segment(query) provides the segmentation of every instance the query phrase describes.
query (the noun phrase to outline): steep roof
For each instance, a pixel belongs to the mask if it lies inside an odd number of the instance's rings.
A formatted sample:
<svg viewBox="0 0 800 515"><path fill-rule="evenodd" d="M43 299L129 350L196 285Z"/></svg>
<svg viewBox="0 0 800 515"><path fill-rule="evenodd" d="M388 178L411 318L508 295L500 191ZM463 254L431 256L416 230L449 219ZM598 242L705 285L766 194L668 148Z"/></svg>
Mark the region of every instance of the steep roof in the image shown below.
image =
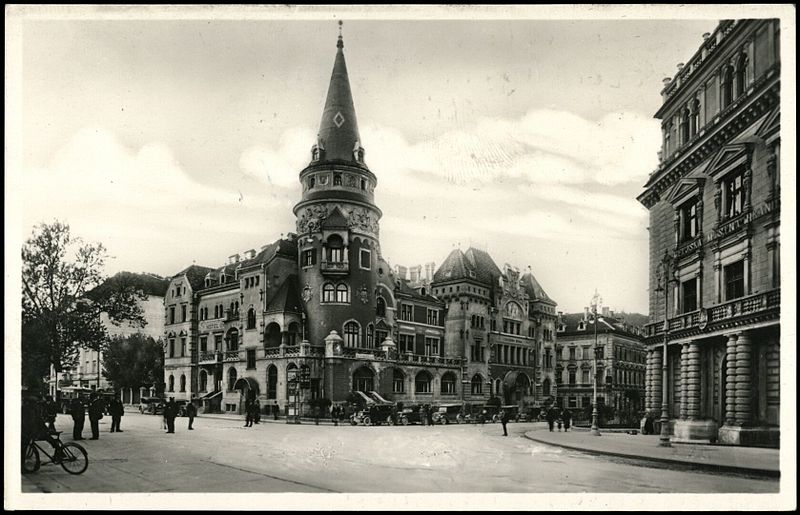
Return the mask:
<svg viewBox="0 0 800 515"><path fill-rule="evenodd" d="M191 265L175 275L185 275L191 286L193 291L197 291L203 288L206 275L216 269L197 265Z"/></svg>
<svg viewBox="0 0 800 515"><path fill-rule="evenodd" d="M356 163L353 153L356 143L361 141L359 134L356 116L345 59L343 53L343 40L340 34L337 44L337 51L319 131L318 136L324 146L323 161L342 160Z"/></svg>
<svg viewBox="0 0 800 515"><path fill-rule="evenodd" d="M565 314L561 315L561 321L565 326L565 330L557 333L560 335L577 334L594 334L594 323L590 312L589 320L585 322L584 329L579 329L580 324L584 319L584 313L575 313L573 314ZM623 322L614 317L608 316L601 316L602 320L598 326L597 330L598 334L613 333L623 334L641 339L641 336L635 332L635 327L629 326Z"/></svg>
<svg viewBox="0 0 800 515"><path fill-rule="evenodd" d="M303 313L303 305L300 299L299 284L297 275L289 275L284 281L278 290L267 302L265 311L273 311L299 313Z"/></svg>
<svg viewBox="0 0 800 515"><path fill-rule="evenodd" d="M295 240L281 238L270 244L263 246L260 252L259 251L253 259L243 260L239 263L243 269L254 265L265 263L271 260L274 256L279 255L294 259L297 257L297 245Z"/></svg>
<svg viewBox="0 0 800 515"><path fill-rule="evenodd" d="M425 301L431 303L442 304L442 301L435 297L426 293L425 295L424 295L411 286L408 280L404 279L399 279L396 283L396 291L403 295L408 296L414 299Z"/></svg>
<svg viewBox="0 0 800 515"><path fill-rule="evenodd" d="M551 302L555 304L556 302L548 296L532 273L533 272L526 272L521 279L522 284L531 299Z"/></svg>
<svg viewBox="0 0 800 515"><path fill-rule="evenodd" d="M441 282L465 279L472 279L487 284L495 284L497 280L502 274L499 268L488 253L482 250L471 247L465 253L458 249L452 251L434 274L434 282Z"/></svg>
<svg viewBox="0 0 800 515"><path fill-rule="evenodd" d="M87 297L95 300L109 294L112 291L119 288L125 288L131 286L138 290L142 290L146 295L164 297L170 281L167 279L154 274L144 273L135 273L122 271L107 279L98 286L86 293Z"/></svg>

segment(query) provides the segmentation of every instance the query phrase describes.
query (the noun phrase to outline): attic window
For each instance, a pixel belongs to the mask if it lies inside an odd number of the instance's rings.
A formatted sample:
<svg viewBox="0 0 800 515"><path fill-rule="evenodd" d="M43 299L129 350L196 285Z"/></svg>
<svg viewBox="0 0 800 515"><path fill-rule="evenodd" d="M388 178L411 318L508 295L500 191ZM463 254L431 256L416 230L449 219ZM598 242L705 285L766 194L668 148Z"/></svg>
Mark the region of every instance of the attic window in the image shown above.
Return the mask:
<svg viewBox="0 0 800 515"><path fill-rule="evenodd" d="M578 330L584 330L585 328L585 324L582 320L578 325Z"/></svg>
<svg viewBox="0 0 800 515"><path fill-rule="evenodd" d="M475 272L473 270L469 270L468 272L468 276L471 278L475 278L476 276Z"/></svg>
<svg viewBox="0 0 800 515"><path fill-rule="evenodd" d="M558 328L558 332L563 332L567 329L566 328L565 324L560 324Z"/></svg>

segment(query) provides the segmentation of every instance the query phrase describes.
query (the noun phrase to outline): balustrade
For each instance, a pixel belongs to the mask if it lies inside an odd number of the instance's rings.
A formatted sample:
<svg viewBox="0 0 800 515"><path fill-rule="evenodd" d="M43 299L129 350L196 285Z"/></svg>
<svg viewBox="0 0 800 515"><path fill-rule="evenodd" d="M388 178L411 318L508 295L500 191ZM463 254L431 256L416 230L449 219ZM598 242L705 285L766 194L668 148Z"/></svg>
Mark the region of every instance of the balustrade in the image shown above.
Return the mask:
<svg viewBox="0 0 800 515"><path fill-rule="evenodd" d="M240 358L239 354L239 350L227 350L229 351L225 351L223 360L226 362L233 361L238 361Z"/></svg>

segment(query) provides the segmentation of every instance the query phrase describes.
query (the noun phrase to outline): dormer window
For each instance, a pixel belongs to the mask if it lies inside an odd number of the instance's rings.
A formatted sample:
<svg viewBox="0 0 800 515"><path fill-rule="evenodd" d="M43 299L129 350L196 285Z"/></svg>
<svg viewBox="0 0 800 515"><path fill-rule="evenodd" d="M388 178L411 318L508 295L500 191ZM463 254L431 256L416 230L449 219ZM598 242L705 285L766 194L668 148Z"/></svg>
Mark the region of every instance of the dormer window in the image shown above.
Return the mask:
<svg viewBox="0 0 800 515"><path fill-rule="evenodd" d="M585 328L585 324L582 320L578 325L578 330L584 330Z"/></svg>

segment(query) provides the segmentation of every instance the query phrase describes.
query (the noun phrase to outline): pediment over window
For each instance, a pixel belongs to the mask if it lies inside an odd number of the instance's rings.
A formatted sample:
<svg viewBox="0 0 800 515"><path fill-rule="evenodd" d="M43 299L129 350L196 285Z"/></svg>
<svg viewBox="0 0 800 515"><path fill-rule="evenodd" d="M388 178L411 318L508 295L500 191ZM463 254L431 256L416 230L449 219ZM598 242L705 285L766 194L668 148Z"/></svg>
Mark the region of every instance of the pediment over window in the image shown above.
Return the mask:
<svg viewBox="0 0 800 515"><path fill-rule="evenodd" d="M676 205L681 203L688 198L696 194L703 186L705 182L705 179L699 178L684 178L675 185L669 194L666 199L670 204Z"/></svg>
<svg viewBox="0 0 800 515"><path fill-rule="evenodd" d="M736 167L747 163L750 153L750 145L744 144L729 145L722 148L712 159L708 168L708 172L716 181L723 177L726 173Z"/></svg>
<svg viewBox="0 0 800 515"><path fill-rule="evenodd" d="M780 109L776 108L771 112L760 126L756 134L760 138L765 140L769 139L773 135L779 133L780 129Z"/></svg>

